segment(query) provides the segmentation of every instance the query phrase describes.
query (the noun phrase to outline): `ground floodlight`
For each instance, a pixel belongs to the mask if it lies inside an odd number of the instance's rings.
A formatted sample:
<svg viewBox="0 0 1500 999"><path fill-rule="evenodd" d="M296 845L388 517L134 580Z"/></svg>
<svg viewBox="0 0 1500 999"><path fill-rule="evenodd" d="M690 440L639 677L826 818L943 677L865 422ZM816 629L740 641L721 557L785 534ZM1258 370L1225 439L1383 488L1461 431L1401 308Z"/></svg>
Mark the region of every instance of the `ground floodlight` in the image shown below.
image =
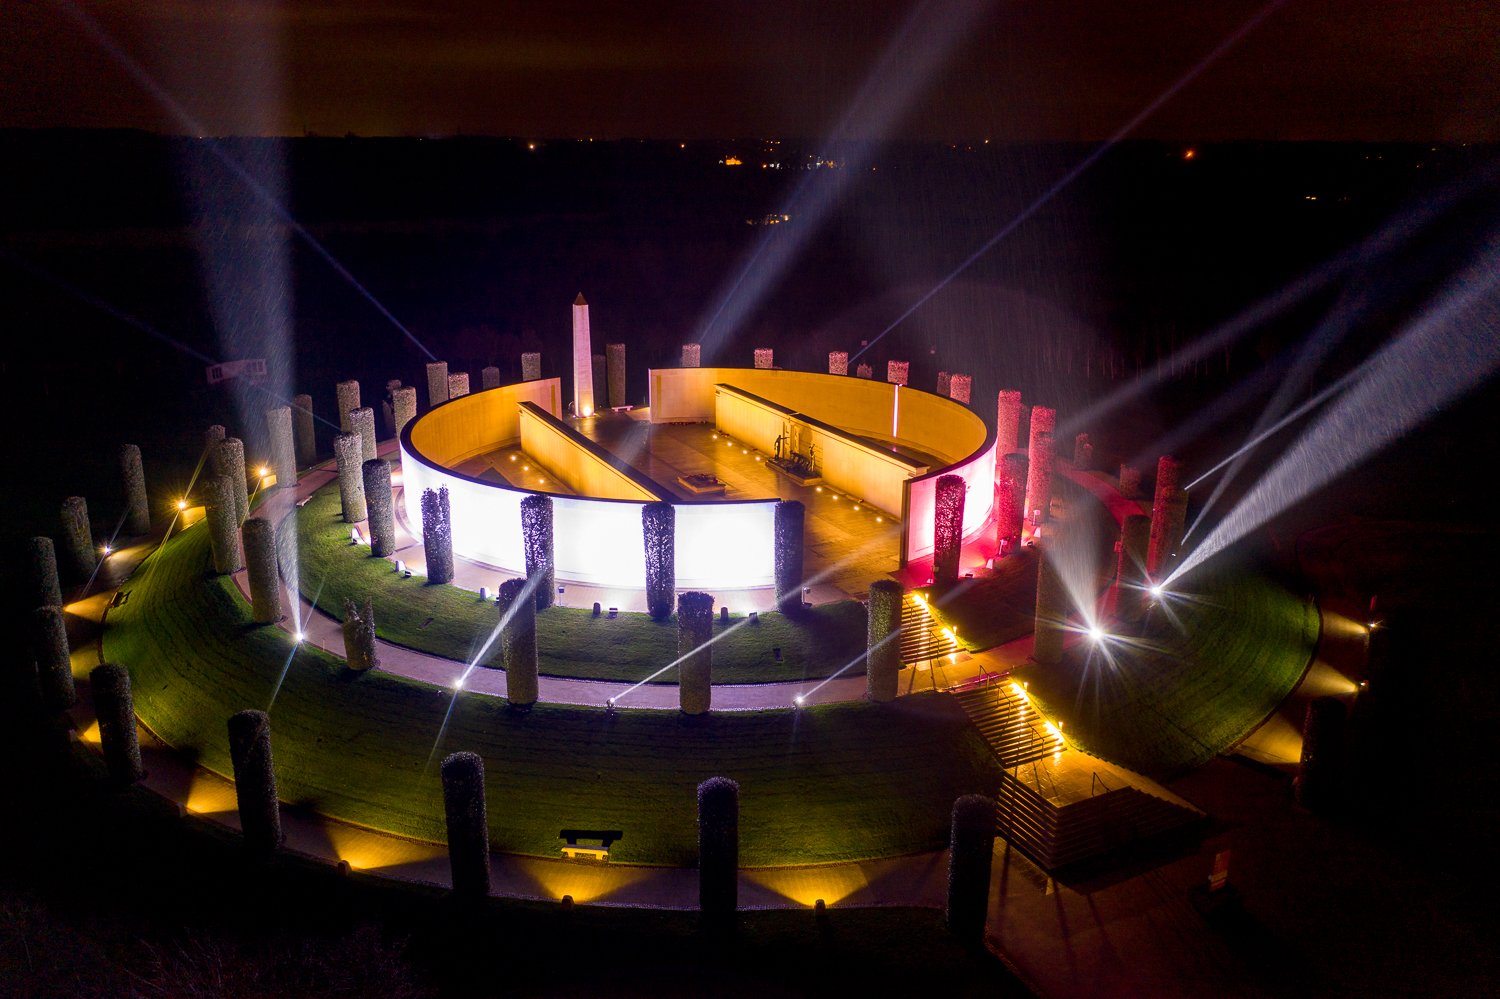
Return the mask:
<svg viewBox="0 0 1500 999"><path fill-rule="evenodd" d="M1089 635L1091 639L1096 642L1102 641L1106 637L1106 633L1101 628L1096 625L1089 629Z"/></svg>
<svg viewBox="0 0 1500 999"><path fill-rule="evenodd" d="M187 506L187 500L179 500L177 504L177 508L181 511L186 510Z"/></svg>
<svg viewBox="0 0 1500 999"><path fill-rule="evenodd" d="M794 697L794 703L799 706L803 705L805 700L803 695L799 694Z"/></svg>
<svg viewBox="0 0 1500 999"><path fill-rule="evenodd" d="M299 631L294 634L294 639L296 642L300 642L304 641L305 637L304 632Z"/></svg>
<svg viewBox="0 0 1500 999"><path fill-rule="evenodd" d="M1150 588L1151 595L1154 597L1159 598L1163 595L1164 589L1161 585L1155 585Z"/></svg>

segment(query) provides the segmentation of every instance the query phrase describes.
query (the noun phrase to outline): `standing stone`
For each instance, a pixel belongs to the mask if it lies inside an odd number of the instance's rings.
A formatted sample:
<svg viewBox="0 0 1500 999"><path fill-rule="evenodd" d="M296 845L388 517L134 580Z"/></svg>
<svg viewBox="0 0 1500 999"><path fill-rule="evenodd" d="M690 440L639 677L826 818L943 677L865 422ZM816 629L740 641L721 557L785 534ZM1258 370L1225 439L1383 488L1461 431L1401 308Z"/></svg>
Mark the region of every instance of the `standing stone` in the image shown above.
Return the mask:
<svg viewBox="0 0 1500 999"><path fill-rule="evenodd" d="M138 536L150 533L150 513L140 448L132 443L121 447L119 454L123 486L127 508L126 528L129 534Z"/></svg>
<svg viewBox="0 0 1500 999"><path fill-rule="evenodd" d="M362 462L362 483L366 509L371 556L383 558L392 554L396 546L396 533L393 509L392 466L388 460L378 458Z"/></svg>
<svg viewBox="0 0 1500 999"><path fill-rule="evenodd" d="M221 475L209 478L205 484L205 518L210 537L212 556L215 572L222 575L238 572L244 565L233 483L228 476Z"/></svg>
<svg viewBox="0 0 1500 999"><path fill-rule="evenodd" d="M521 518L526 577L537 580L534 602L537 610L543 610L553 605L556 591L555 572L555 548L552 498L544 494L529 494L521 500Z"/></svg>
<svg viewBox="0 0 1500 999"><path fill-rule="evenodd" d="M996 800L983 795L967 795L956 800L952 810L946 918L950 932L967 944L976 945L982 943L987 917L995 834Z"/></svg>
<svg viewBox="0 0 1500 999"><path fill-rule="evenodd" d="M382 414L384 418L384 425L392 436L399 436L399 431L396 425L395 406L395 393L403 386L399 378L386 381L385 393L382 403Z"/></svg>
<svg viewBox="0 0 1500 999"><path fill-rule="evenodd" d="M33 600L37 606L62 606L62 599L54 546L50 537L38 536L31 539L29 551L30 557L29 564Z"/></svg>
<svg viewBox="0 0 1500 999"><path fill-rule="evenodd" d="M99 724L102 751L111 780L119 784L133 784L146 776L141 757L129 673L123 665L116 663L105 663L90 671L90 682L95 714Z"/></svg>
<svg viewBox="0 0 1500 999"><path fill-rule="evenodd" d="M952 374L949 397L966 405L970 403L972 382L971 376L964 374Z"/></svg>
<svg viewBox="0 0 1500 999"><path fill-rule="evenodd" d="M34 612L33 627L34 631L33 646L42 709L49 712L60 711L72 706L77 701L72 672L71 659L63 609L58 606L36 608Z"/></svg>
<svg viewBox="0 0 1500 999"><path fill-rule="evenodd" d="M867 379L873 379L873 369L870 365L861 363L857 366L856 373L856 377Z"/></svg>
<svg viewBox="0 0 1500 999"><path fill-rule="evenodd" d="M895 580L883 579L872 583L869 590L869 603L867 623L867 698L878 702L895 700L901 663L899 634L903 611L904 588Z"/></svg>
<svg viewBox="0 0 1500 999"><path fill-rule="evenodd" d="M1148 583L1147 566L1152 518L1142 514L1126 515L1122 528L1116 590L1115 615L1124 623L1137 623L1143 616Z"/></svg>
<svg viewBox="0 0 1500 999"><path fill-rule="evenodd" d="M753 354L753 366L757 369L771 369L773 366L773 350L768 348L756 348Z"/></svg>
<svg viewBox="0 0 1500 999"><path fill-rule="evenodd" d="M722 928L733 921L737 908L739 801L739 784L727 778L713 777L698 786L698 835L700 886L700 913L716 928Z"/></svg>
<svg viewBox="0 0 1500 999"><path fill-rule="evenodd" d="M1014 390L1005 390L998 393L997 426L997 450L1002 454L1013 452L1018 448L1021 405L1021 392Z"/></svg>
<svg viewBox="0 0 1500 999"><path fill-rule="evenodd" d="M681 593L678 604L678 654L680 709L684 714L695 715L709 711L711 706L712 625L714 601L711 595L696 591Z"/></svg>
<svg viewBox="0 0 1500 999"><path fill-rule="evenodd" d="M937 378L937 389L936 394L942 397L949 397L951 386L951 376L949 372L943 371L939 371Z"/></svg>
<svg viewBox="0 0 1500 999"><path fill-rule="evenodd" d="M490 893L491 880L489 835L487 817L484 762L479 755L471 752L459 752L444 758L440 768L443 791L451 880L455 894L470 898L484 898Z"/></svg>
<svg viewBox="0 0 1500 999"><path fill-rule="evenodd" d="M963 539L963 522L967 483L960 475L941 475L936 483L934 514L934 547L933 580L938 585L951 585L957 582Z"/></svg>
<svg viewBox="0 0 1500 999"><path fill-rule="evenodd" d="M344 603L345 619L341 626L345 647L347 668L356 672L364 672L379 666L372 600L367 597L362 608L351 599L346 597Z"/></svg>
<svg viewBox="0 0 1500 999"><path fill-rule="evenodd" d="M627 373L626 364L626 345L621 343L607 345L606 351L607 361L607 375L609 398L609 404L612 408L626 406Z"/></svg>
<svg viewBox="0 0 1500 999"><path fill-rule="evenodd" d="M361 396L359 383L355 380L347 380L336 383L336 392L341 431L345 433L353 432L350 420L350 414L352 410L361 408Z"/></svg>
<svg viewBox="0 0 1500 999"><path fill-rule="evenodd" d="M1026 512L1026 493L1028 462L1025 454L1009 452L1002 454L997 462L996 503L997 534L996 541L997 550L1002 550L1008 554L1014 552L1020 544Z"/></svg>
<svg viewBox="0 0 1500 999"><path fill-rule="evenodd" d="M642 506L643 535L646 567L646 593L649 615L656 620L666 619L672 613L675 591L675 508L666 501L653 501Z"/></svg>
<svg viewBox="0 0 1500 999"><path fill-rule="evenodd" d="M521 355L522 381L527 382L541 380L541 354L537 352L526 352Z"/></svg>
<svg viewBox="0 0 1500 999"><path fill-rule="evenodd" d="M91 578L97 566L98 557L92 538L92 533L86 500L81 495L65 498L60 508L63 544L70 570L76 580L83 582Z"/></svg>
<svg viewBox="0 0 1500 999"><path fill-rule="evenodd" d="M847 376L849 355L847 351L835 351L829 353L829 373L833 375Z"/></svg>
<svg viewBox="0 0 1500 999"><path fill-rule="evenodd" d="M403 387L395 391L393 401L395 434L399 439L404 428L416 416L416 387Z"/></svg>
<svg viewBox="0 0 1500 999"><path fill-rule="evenodd" d="M346 523L355 523L365 520L368 515L362 474L363 454L361 435L354 433L341 433L334 438L334 449L337 465L342 514Z"/></svg>
<svg viewBox="0 0 1500 999"><path fill-rule="evenodd" d="M893 384L905 386L908 382L910 364L906 361L889 361L887 367L887 381Z"/></svg>
<svg viewBox="0 0 1500 999"><path fill-rule="evenodd" d="M248 516L247 472L243 442L236 438L226 438L216 448L216 457L219 474L229 479L235 504L235 528Z"/></svg>
<svg viewBox="0 0 1500 999"><path fill-rule="evenodd" d="M429 408L433 408L447 401L449 384L447 362L438 362L426 363L426 369L429 397Z"/></svg>
<svg viewBox="0 0 1500 999"><path fill-rule="evenodd" d="M242 537L252 609L252 621L256 624L272 624L283 618L277 565L275 530L270 520L264 517L251 517L246 520L242 528Z"/></svg>
<svg viewBox="0 0 1500 999"><path fill-rule="evenodd" d="M228 720L229 743L237 798L237 805L245 846L252 855L266 856L278 850L284 839L281 828L276 780L271 749L269 716L258 710L242 710Z"/></svg>
<svg viewBox="0 0 1500 999"><path fill-rule="evenodd" d="M448 396L450 400L468 395L470 390L469 383L469 376L467 372L458 372L449 374Z"/></svg>
<svg viewBox="0 0 1500 999"><path fill-rule="evenodd" d="M588 305L580 292L572 306L572 334L574 393L573 415L578 418L586 418L593 415L595 408L594 373Z"/></svg>
<svg viewBox="0 0 1500 999"><path fill-rule="evenodd" d="M784 501L778 501L774 510L774 573L777 607L784 615L802 612L802 592L804 557L805 507L800 501Z"/></svg>
<svg viewBox="0 0 1500 999"><path fill-rule="evenodd" d="M1142 474L1139 468L1122 464L1119 469L1119 492L1122 497L1128 499L1135 499L1139 497Z"/></svg>
<svg viewBox="0 0 1500 999"><path fill-rule="evenodd" d="M423 535L428 581L435 584L447 584L453 579L454 571L449 493L445 486L437 490L424 490L421 501Z"/></svg>
<svg viewBox="0 0 1500 999"><path fill-rule="evenodd" d="M481 369L481 382L482 390L488 390L500 387L501 383L500 370L497 366L487 366Z"/></svg>
<svg viewBox="0 0 1500 999"><path fill-rule="evenodd" d="M205 433L205 451L207 456L208 466L212 475L224 474L218 467L216 449L218 444L224 440L226 436L225 428L220 425L211 425Z"/></svg>
<svg viewBox="0 0 1500 999"><path fill-rule="evenodd" d="M1028 461L1028 479L1026 495L1026 519L1038 526L1048 520L1050 514L1053 469L1054 465L1053 438L1050 430L1042 430L1031 435L1031 443Z"/></svg>
<svg viewBox="0 0 1500 999"><path fill-rule="evenodd" d="M1179 505L1176 494L1180 492L1181 461L1174 456L1164 455L1159 459L1154 500L1152 510L1152 524L1147 569L1152 579L1160 579L1169 558L1176 550L1185 517L1185 492Z"/></svg>
<svg viewBox="0 0 1500 999"><path fill-rule="evenodd" d="M498 588L496 605L502 622L500 641L502 664L506 677L506 698L514 707L527 708L537 702L539 690L538 676L539 671L535 598L522 599L529 581L525 579L507 579Z"/></svg>
<svg viewBox="0 0 1500 999"><path fill-rule="evenodd" d="M304 466L313 464L316 458L316 445L312 399L310 395L304 394L292 397L294 450L297 463Z"/></svg>
<svg viewBox="0 0 1500 999"><path fill-rule="evenodd" d="M1088 433L1081 433L1075 436L1075 443L1073 463L1076 470L1085 471L1092 468L1093 450Z"/></svg>
<svg viewBox="0 0 1500 999"><path fill-rule="evenodd" d="M297 463L294 439L294 425L293 410L289 407L279 407L267 411L266 416L270 440L270 466L280 488L290 489L297 484Z"/></svg>
<svg viewBox="0 0 1500 999"><path fill-rule="evenodd" d="M680 368L696 368L700 367L701 355L701 346L698 344L687 344L682 346L681 351Z"/></svg>
<svg viewBox="0 0 1500 999"><path fill-rule="evenodd" d="M1029 427L1029 437L1028 452L1041 432L1052 433L1055 429L1056 410L1051 408L1039 406L1033 406L1031 413Z"/></svg>
<svg viewBox="0 0 1500 999"><path fill-rule="evenodd" d="M1038 573L1035 614L1033 659L1039 663L1049 665L1058 663L1062 657L1069 603L1066 588L1048 550L1041 550L1038 559Z"/></svg>
<svg viewBox="0 0 1500 999"><path fill-rule="evenodd" d="M351 411L348 415L351 427L350 432L359 436L361 444L361 461L373 460L377 455L377 435L373 408L365 407Z"/></svg>

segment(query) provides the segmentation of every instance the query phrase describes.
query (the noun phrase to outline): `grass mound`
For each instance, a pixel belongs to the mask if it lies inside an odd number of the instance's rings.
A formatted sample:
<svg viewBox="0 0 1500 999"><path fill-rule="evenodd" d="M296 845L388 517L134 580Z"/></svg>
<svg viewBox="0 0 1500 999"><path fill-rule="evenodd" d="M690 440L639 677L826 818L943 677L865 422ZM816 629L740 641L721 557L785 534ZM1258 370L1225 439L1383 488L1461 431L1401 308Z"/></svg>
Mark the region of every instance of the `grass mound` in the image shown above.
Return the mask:
<svg viewBox="0 0 1500 999"><path fill-rule="evenodd" d="M499 620L494 606L457 587L428 585L422 578L398 579L387 560L371 557L367 547L351 545L341 515L336 485L316 492L297 513L301 586L304 597L342 621L344 598L373 599L378 637L390 642L457 661L472 662ZM758 624L738 626L745 615L732 615L727 626L715 616L714 633L735 629L713 645L713 684L777 682L826 677L862 655L866 639L865 609L855 600L816 607L796 619L776 613L760 613ZM676 618L656 622L643 613L622 613L616 620L593 616L590 608L551 607L537 614L540 673L547 676L634 682L678 658ZM487 655L484 663L498 665L498 641ZM654 682L676 683L675 669ZM848 673L862 674L865 666L858 661Z"/></svg>
<svg viewBox="0 0 1500 999"><path fill-rule="evenodd" d="M504 699L453 692L382 673L352 675L338 658L295 644L279 628L251 626L248 606L227 577L210 577L207 527L197 526L169 541L126 583L124 603L110 611L104 642L106 658L130 667L140 718L165 741L220 775L229 773L226 719L241 708L269 709L279 789L283 799L381 830L428 840L444 840L443 807L437 765L444 753L468 749L485 757L491 840L497 850L556 857L562 827L622 830L612 856L626 862L690 866L696 859L696 785L709 776L726 776L741 783L741 860L747 866L773 866L864 859L940 848L946 841L950 805L963 793L996 793L999 774L992 755L949 696L911 695L888 705L859 702L792 711L721 713L693 719L674 711L624 711L611 718L601 710L541 703L527 715L510 711Z"/></svg>
<svg viewBox="0 0 1500 999"><path fill-rule="evenodd" d="M1194 581L1193 593L1168 600L1169 614L1155 608L1139 641L1108 643L1112 664L1083 642L1070 649L1058 667L1030 667L1024 672L1032 694L1049 717L1063 720L1069 740L1085 751L1160 779L1169 779L1202 765L1253 731L1297 685L1311 660L1319 635L1319 614L1314 601L1297 596L1262 576L1222 573Z"/></svg>

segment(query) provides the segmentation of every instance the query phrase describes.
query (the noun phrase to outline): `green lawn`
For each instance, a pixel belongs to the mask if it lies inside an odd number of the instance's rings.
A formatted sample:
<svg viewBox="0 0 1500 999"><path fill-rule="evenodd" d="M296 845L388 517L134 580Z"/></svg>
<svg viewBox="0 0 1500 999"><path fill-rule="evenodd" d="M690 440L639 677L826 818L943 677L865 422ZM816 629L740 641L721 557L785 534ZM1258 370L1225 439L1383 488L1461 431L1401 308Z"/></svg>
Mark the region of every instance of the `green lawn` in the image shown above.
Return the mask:
<svg viewBox="0 0 1500 999"><path fill-rule="evenodd" d="M609 719L602 710L543 704L527 714L512 713L503 699L465 693L455 705L437 756L464 748L485 756L492 842L498 850L556 857L563 827L620 829L625 835L611 852L621 862L691 865L696 859L695 786L708 776L725 775L741 782L741 858L746 866L789 865L871 858L940 848L947 841L950 805L962 793L995 793L999 772L982 739L947 695L913 695L884 706L859 701L804 710L712 714L695 720L674 711L624 711ZM378 672L355 677L334 656L294 646L286 632L248 624L248 606L227 577L210 577L207 527L199 525L172 539L127 582L125 602L110 612L104 639L105 656L130 667L139 717L161 738L214 772L229 774L226 719L238 709L270 707L277 772L282 799L376 828L436 842L445 839L437 763L429 760L453 696L448 691Z"/></svg>
<svg viewBox="0 0 1500 999"><path fill-rule="evenodd" d="M348 531L339 516L340 503L336 484L316 492L297 514L302 595L342 621L344 598L373 599L378 635L387 641L454 660L471 662L499 621L493 605L479 600L476 594L450 586L430 586L421 578L397 579L388 560L371 557L368 547L350 545ZM756 683L826 677L862 655L866 641L866 613L859 602L848 601L812 609L805 618L791 619L777 613L760 614L758 624L741 626L713 645L713 683ZM539 666L543 675L629 682L639 680L677 658L676 620L658 622L641 613L623 613L614 620L593 617L591 609L554 607L541 612L538 619ZM740 623L741 616L732 614L729 625L715 624L716 633ZM676 683L676 671L670 671L654 682ZM491 647L486 662L499 659L497 641ZM849 674L863 674L862 661L849 668Z"/></svg>
<svg viewBox="0 0 1500 999"><path fill-rule="evenodd" d="M1314 601L1293 594L1268 579L1249 574L1223 573L1193 579L1194 599L1173 598L1169 604L1180 625L1158 609L1138 642L1108 644L1115 661L1109 665L1085 643L1071 648L1059 668L1029 667L1024 671L1032 694L1049 717L1063 720L1069 740L1085 751L1164 780L1192 770L1233 745L1259 725L1298 684L1313 656L1319 635L1319 614Z"/></svg>

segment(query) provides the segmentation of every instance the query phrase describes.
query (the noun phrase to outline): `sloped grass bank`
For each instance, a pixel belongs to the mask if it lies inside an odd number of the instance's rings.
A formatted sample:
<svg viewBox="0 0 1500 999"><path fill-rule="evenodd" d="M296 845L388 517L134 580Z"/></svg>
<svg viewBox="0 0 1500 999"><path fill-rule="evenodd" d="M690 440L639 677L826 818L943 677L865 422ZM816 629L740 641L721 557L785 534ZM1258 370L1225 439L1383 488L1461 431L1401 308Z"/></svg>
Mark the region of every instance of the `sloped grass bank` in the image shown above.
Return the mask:
<svg viewBox="0 0 1500 999"><path fill-rule="evenodd" d="M1049 718L1064 720L1067 737L1080 749L1160 779L1169 779L1202 765L1249 734L1296 688L1314 654L1320 627L1316 604L1259 575L1221 572L1184 586L1191 593L1169 598L1166 611L1154 608L1144 631L1135 641L1109 641L1110 663L1087 642L1071 647L1059 667L1029 667L1024 671L1030 691Z"/></svg>
<svg viewBox="0 0 1500 999"><path fill-rule="evenodd" d="M317 491L297 513L301 589L304 597L341 621L344 616L344 599L373 599L378 636L390 642L457 661L472 662L499 621L494 606L457 587L428 585L423 578L398 579L387 560L371 557L368 547L351 545L342 519L336 484ZM744 623L744 615L732 615L727 626L715 619L715 634L730 632L713 645L713 684L791 681L828 676L863 655L866 639L865 610L857 601L819 606L794 619L778 613L761 613L757 624ZM552 607L538 614L538 644L542 675L634 683L678 658L676 618L658 622L641 613L623 613L613 621L584 608ZM499 649L495 641L481 664L498 664ZM667 672L655 682L676 683L676 670ZM862 660L849 668L849 675L863 674Z"/></svg>
<svg viewBox="0 0 1500 999"><path fill-rule="evenodd" d="M725 775L741 782L741 859L746 866L775 866L864 859L937 849L946 843L951 802L963 793L996 793L998 769L981 738L947 694L912 695L889 705L858 702L802 710L711 714L695 720L674 711L623 711L610 718L601 710L541 703L528 714L513 713L503 699L453 692L382 673L355 676L334 656L294 644L280 628L251 626L248 606L227 577L210 577L207 529L201 525L185 531L152 556L123 589L129 596L109 614L104 640L105 656L130 667L139 716L163 740L219 774L231 774L225 722L237 709L269 707L281 797L349 821L429 841L445 839L437 761L460 748L485 757L492 844L499 850L556 857L562 827L616 829L625 833L611 853L624 862L691 866L696 861L696 785L708 776Z"/></svg>

